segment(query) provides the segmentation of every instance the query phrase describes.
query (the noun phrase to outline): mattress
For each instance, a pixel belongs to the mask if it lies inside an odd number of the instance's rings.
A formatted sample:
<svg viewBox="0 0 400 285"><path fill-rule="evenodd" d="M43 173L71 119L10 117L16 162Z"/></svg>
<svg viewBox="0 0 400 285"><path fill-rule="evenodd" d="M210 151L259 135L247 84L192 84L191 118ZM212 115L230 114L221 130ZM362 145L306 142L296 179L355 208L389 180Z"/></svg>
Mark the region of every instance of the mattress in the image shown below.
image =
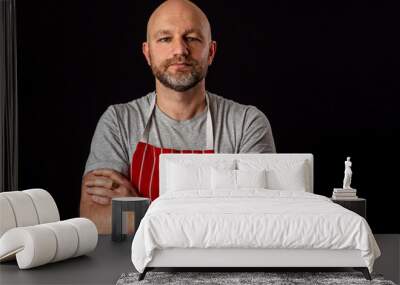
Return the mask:
<svg viewBox="0 0 400 285"><path fill-rule="evenodd" d="M150 206L137 231L132 243L132 263L140 273L152 259L156 250L177 248L182 249L219 249L223 248L270 249L307 249L358 250L371 273L374 261L379 256L380 252L369 226L365 219L355 213L336 204L326 197L308 192L279 190L270 190L262 188L251 188L238 191L219 191L218 194L192 190L175 192L168 192L156 199Z"/></svg>

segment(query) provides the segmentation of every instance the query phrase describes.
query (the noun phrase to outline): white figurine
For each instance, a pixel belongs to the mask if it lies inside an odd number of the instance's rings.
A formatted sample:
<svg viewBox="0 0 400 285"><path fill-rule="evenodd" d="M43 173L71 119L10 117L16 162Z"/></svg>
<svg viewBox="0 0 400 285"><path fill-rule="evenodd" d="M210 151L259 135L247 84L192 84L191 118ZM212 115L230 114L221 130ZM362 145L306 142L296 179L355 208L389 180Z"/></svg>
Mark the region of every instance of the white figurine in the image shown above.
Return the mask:
<svg viewBox="0 0 400 285"><path fill-rule="evenodd" d="M345 162L345 170L344 175L345 173L343 184L343 189L352 189L350 185L351 184L352 172L351 168L352 164L351 160L350 162L350 157L347 157L347 160Z"/></svg>

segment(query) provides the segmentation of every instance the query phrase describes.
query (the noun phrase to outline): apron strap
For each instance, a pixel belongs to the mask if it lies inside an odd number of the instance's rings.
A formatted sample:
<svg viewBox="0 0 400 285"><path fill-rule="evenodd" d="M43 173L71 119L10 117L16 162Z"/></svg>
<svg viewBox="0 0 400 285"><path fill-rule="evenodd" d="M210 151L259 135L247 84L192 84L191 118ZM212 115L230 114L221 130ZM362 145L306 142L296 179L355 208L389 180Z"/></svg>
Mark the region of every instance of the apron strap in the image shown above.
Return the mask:
<svg viewBox="0 0 400 285"><path fill-rule="evenodd" d="M151 116L155 107L156 98L156 94L154 91L154 94L152 96L149 109L147 115L146 113L146 118L144 131L140 140L140 141L144 143L148 143L149 133L150 126L151 120Z"/></svg>
<svg viewBox="0 0 400 285"><path fill-rule="evenodd" d="M206 92L206 98L207 110L206 129L206 150L213 150L214 148L214 144L213 127L212 122L211 111L208 92Z"/></svg>
<svg viewBox="0 0 400 285"><path fill-rule="evenodd" d="M207 110L206 131L206 150L213 150L214 146L213 142L214 142L213 130L212 119L211 115L209 97L208 92L206 92L206 100ZM140 140L140 141L144 143L148 143L151 120L152 114L155 108L156 100L156 94L155 91L153 97L151 100L150 107L147 114L146 119L146 121L144 131Z"/></svg>

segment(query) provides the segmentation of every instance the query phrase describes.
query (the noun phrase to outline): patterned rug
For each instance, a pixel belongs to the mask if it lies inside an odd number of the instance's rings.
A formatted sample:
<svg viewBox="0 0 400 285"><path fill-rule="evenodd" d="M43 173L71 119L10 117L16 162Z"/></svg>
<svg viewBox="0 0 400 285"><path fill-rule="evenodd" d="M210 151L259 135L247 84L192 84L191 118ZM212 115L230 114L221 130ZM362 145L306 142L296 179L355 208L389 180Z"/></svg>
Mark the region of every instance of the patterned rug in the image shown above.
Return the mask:
<svg viewBox="0 0 400 285"><path fill-rule="evenodd" d="M149 271L142 281L138 281L139 273L132 273L122 274L116 284L118 285L151 284L163 285L166 284L176 285L197 284L211 284L215 285L220 284L227 285L264 284L271 285L324 284L332 285L361 284L397 285L393 282L388 280L384 280L383 275L371 274L372 280L370 281L365 279L361 272L161 272Z"/></svg>

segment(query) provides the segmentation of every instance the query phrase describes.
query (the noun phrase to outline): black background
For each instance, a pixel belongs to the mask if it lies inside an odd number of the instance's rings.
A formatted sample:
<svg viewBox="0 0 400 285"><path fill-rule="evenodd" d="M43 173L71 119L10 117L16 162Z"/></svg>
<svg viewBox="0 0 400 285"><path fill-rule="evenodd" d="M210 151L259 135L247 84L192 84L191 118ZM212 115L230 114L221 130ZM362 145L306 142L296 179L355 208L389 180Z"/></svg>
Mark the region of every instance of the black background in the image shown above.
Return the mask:
<svg viewBox="0 0 400 285"><path fill-rule="evenodd" d="M358 189L358 195L367 199L368 222L375 233L400 233L398 216L399 129L398 97L400 89L399 6L393 2L348 1L344 4L336 2L273 1L195 1L207 14L212 26L214 40L218 43L217 55L207 77L207 90L242 103L255 105L267 115L272 126L278 153L314 153L315 193L330 196L333 188L342 185L345 157L351 155L353 163L353 187ZM141 52L148 17L161 1L17 1L20 163L20 189L38 187L47 189L55 198L63 219L78 216L81 180L93 133L98 120L108 105L130 101L154 90L154 80Z"/></svg>

